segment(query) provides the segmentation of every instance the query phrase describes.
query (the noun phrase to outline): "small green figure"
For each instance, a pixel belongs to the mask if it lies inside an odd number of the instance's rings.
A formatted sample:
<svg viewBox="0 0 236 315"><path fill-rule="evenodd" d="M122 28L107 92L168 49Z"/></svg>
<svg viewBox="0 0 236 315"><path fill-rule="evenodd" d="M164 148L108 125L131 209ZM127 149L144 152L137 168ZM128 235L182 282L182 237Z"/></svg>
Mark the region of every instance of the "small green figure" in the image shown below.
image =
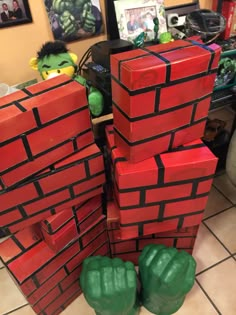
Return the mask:
<svg viewBox="0 0 236 315"><path fill-rule="evenodd" d="M157 44L158 43L159 43L158 39L159 25L159 20L156 16L153 20L154 26L154 38L153 42Z"/></svg>
<svg viewBox="0 0 236 315"><path fill-rule="evenodd" d="M144 46L145 36L145 32L141 32L133 41L135 47L137 48L142 47Z"/></svg>
<svg viewBox="0 0 236 315"><path fill-rule="evenodd" d="M152 313L159 315L169 315L175 313L182 305L185 299L186 294L190 291L194 284L195 277L196 263L193 257L185 251L178 252L178 250L172 247L168 248L164 245L150 244L144 248L139 258L139 271L142 285L141 298L144 307L145 307Z"/></svg>
<svg viewBox="0 0 236 315"><path fill-rule="evenodd" d="M137 276L134 265L130 262L124 262L118 258L111 259L111 258L103 256L96 256L92 257L89 257L84 260L80 280L80 284L84 294L85 298L90 306L95 309L96 315L139 315L139 306L137 302Z"/></svg>
<svg viewBox="0 0 236 315"><path fill-rule="evenodd" d="M168 43L174 41L170 32L163 32L165 33L160 34L159 42L162 44Z"/></svg>

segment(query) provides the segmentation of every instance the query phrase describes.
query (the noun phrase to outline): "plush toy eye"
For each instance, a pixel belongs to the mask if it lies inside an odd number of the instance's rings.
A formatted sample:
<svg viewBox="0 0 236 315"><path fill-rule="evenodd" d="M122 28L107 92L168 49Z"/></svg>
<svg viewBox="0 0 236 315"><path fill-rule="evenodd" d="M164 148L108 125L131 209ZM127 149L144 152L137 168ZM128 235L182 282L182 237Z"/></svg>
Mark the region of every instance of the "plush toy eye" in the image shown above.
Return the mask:
<svg viewBox="0 0 236 315"><path fill-rule="evenodd" d="M46 70L46 75L48 75L49 74Z"/></svg>
<svg viewBox="0 0 236 315"><path fill-rule="evenodd" d="M62 71L58 70L57 69L57 73L60 73Z"/></svg>

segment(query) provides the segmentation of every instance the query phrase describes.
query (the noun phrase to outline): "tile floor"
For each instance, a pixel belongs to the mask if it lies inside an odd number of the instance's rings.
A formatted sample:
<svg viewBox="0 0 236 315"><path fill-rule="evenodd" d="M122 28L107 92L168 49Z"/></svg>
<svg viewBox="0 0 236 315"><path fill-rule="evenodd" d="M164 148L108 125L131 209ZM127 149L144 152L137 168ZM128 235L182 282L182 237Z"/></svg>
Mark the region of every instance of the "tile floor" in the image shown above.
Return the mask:
<svg viewBox="0 0 236 315"><path fill-rule="evenodd" d="M196 242L194 252L194 256L197 262L197 273L195 286L188 295L182 308L175 315L215 315L219 314L226 315L236 315L236 214L236 188L229 181L226 174L221 174L214 179L214 183L209 198L208 204L205 213L205 217L201 226ZM5 315L9 314L16 315L34 315L34 313L11 279L4 267L0 264L0 314ZM82 295L74 301L61 315L95 315L92 309L88 307ZM151 314L143 308L140 315L146 315Z"/></svg>

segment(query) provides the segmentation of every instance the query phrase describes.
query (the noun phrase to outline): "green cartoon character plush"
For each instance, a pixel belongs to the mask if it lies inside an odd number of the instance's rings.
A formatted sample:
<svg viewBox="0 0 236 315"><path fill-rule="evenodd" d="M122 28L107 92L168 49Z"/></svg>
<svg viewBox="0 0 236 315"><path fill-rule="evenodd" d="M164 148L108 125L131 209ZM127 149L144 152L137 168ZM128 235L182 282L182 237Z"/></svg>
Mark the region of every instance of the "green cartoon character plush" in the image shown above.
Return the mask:
<svg viewBox="0 0 236 315"><path fill-rule="evenodd" d="M30 58L30 65L33 70L38 70L43 80L46 80L64 73L86 87L88 92L88 102L91 113L94 117L100 116L103 111L104 103L103 96L100 91L93 87L88 85L86 79L81 76L77 75L77 67L76 63L78 58L76 54L69 52L64 42L60 41L53 42L49 42L45 43L37 54L37 57Z"/></svg>

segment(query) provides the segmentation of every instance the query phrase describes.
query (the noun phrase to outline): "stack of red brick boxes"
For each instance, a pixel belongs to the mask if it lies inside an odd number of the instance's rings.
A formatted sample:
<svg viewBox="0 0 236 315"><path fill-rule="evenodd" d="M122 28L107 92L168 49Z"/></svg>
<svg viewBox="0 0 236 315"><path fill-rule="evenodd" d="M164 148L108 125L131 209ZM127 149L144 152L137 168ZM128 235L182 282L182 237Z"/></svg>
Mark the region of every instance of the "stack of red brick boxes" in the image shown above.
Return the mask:
<svg viewBox="0 0 236 315"><path fill-rule="evenodd" d="M78 280L83 259L91 255L109 255L109 247L106 224L106 218L103 213L102 200L103 186L105 181L103 156L94 142L85 88L78 83L63 75L40 83L4 97L0 99L0 224L1 229L11 233L11 237L0 245L0 257L11 275L37 314L44 315L58 314L77 296L81 293Z"/></svg>
<svg viewBox="0 0 236 315"><path fill-rule="evenodd" d="M112 252L113 256L125 257L137 264L138 254L147 243L159 242L192 252L199 225L202 220L217 162L216 158L203 143L200 139L203 135L208 112L220 55L220 48L215 44L208 46L189 40L179 40L168 44L157 45L118 54L112 55L111 60L113 106L114 110L114 126L107 127L106 132L107 144L111 165L115 200L108 205L108 226Z"/></svg>

